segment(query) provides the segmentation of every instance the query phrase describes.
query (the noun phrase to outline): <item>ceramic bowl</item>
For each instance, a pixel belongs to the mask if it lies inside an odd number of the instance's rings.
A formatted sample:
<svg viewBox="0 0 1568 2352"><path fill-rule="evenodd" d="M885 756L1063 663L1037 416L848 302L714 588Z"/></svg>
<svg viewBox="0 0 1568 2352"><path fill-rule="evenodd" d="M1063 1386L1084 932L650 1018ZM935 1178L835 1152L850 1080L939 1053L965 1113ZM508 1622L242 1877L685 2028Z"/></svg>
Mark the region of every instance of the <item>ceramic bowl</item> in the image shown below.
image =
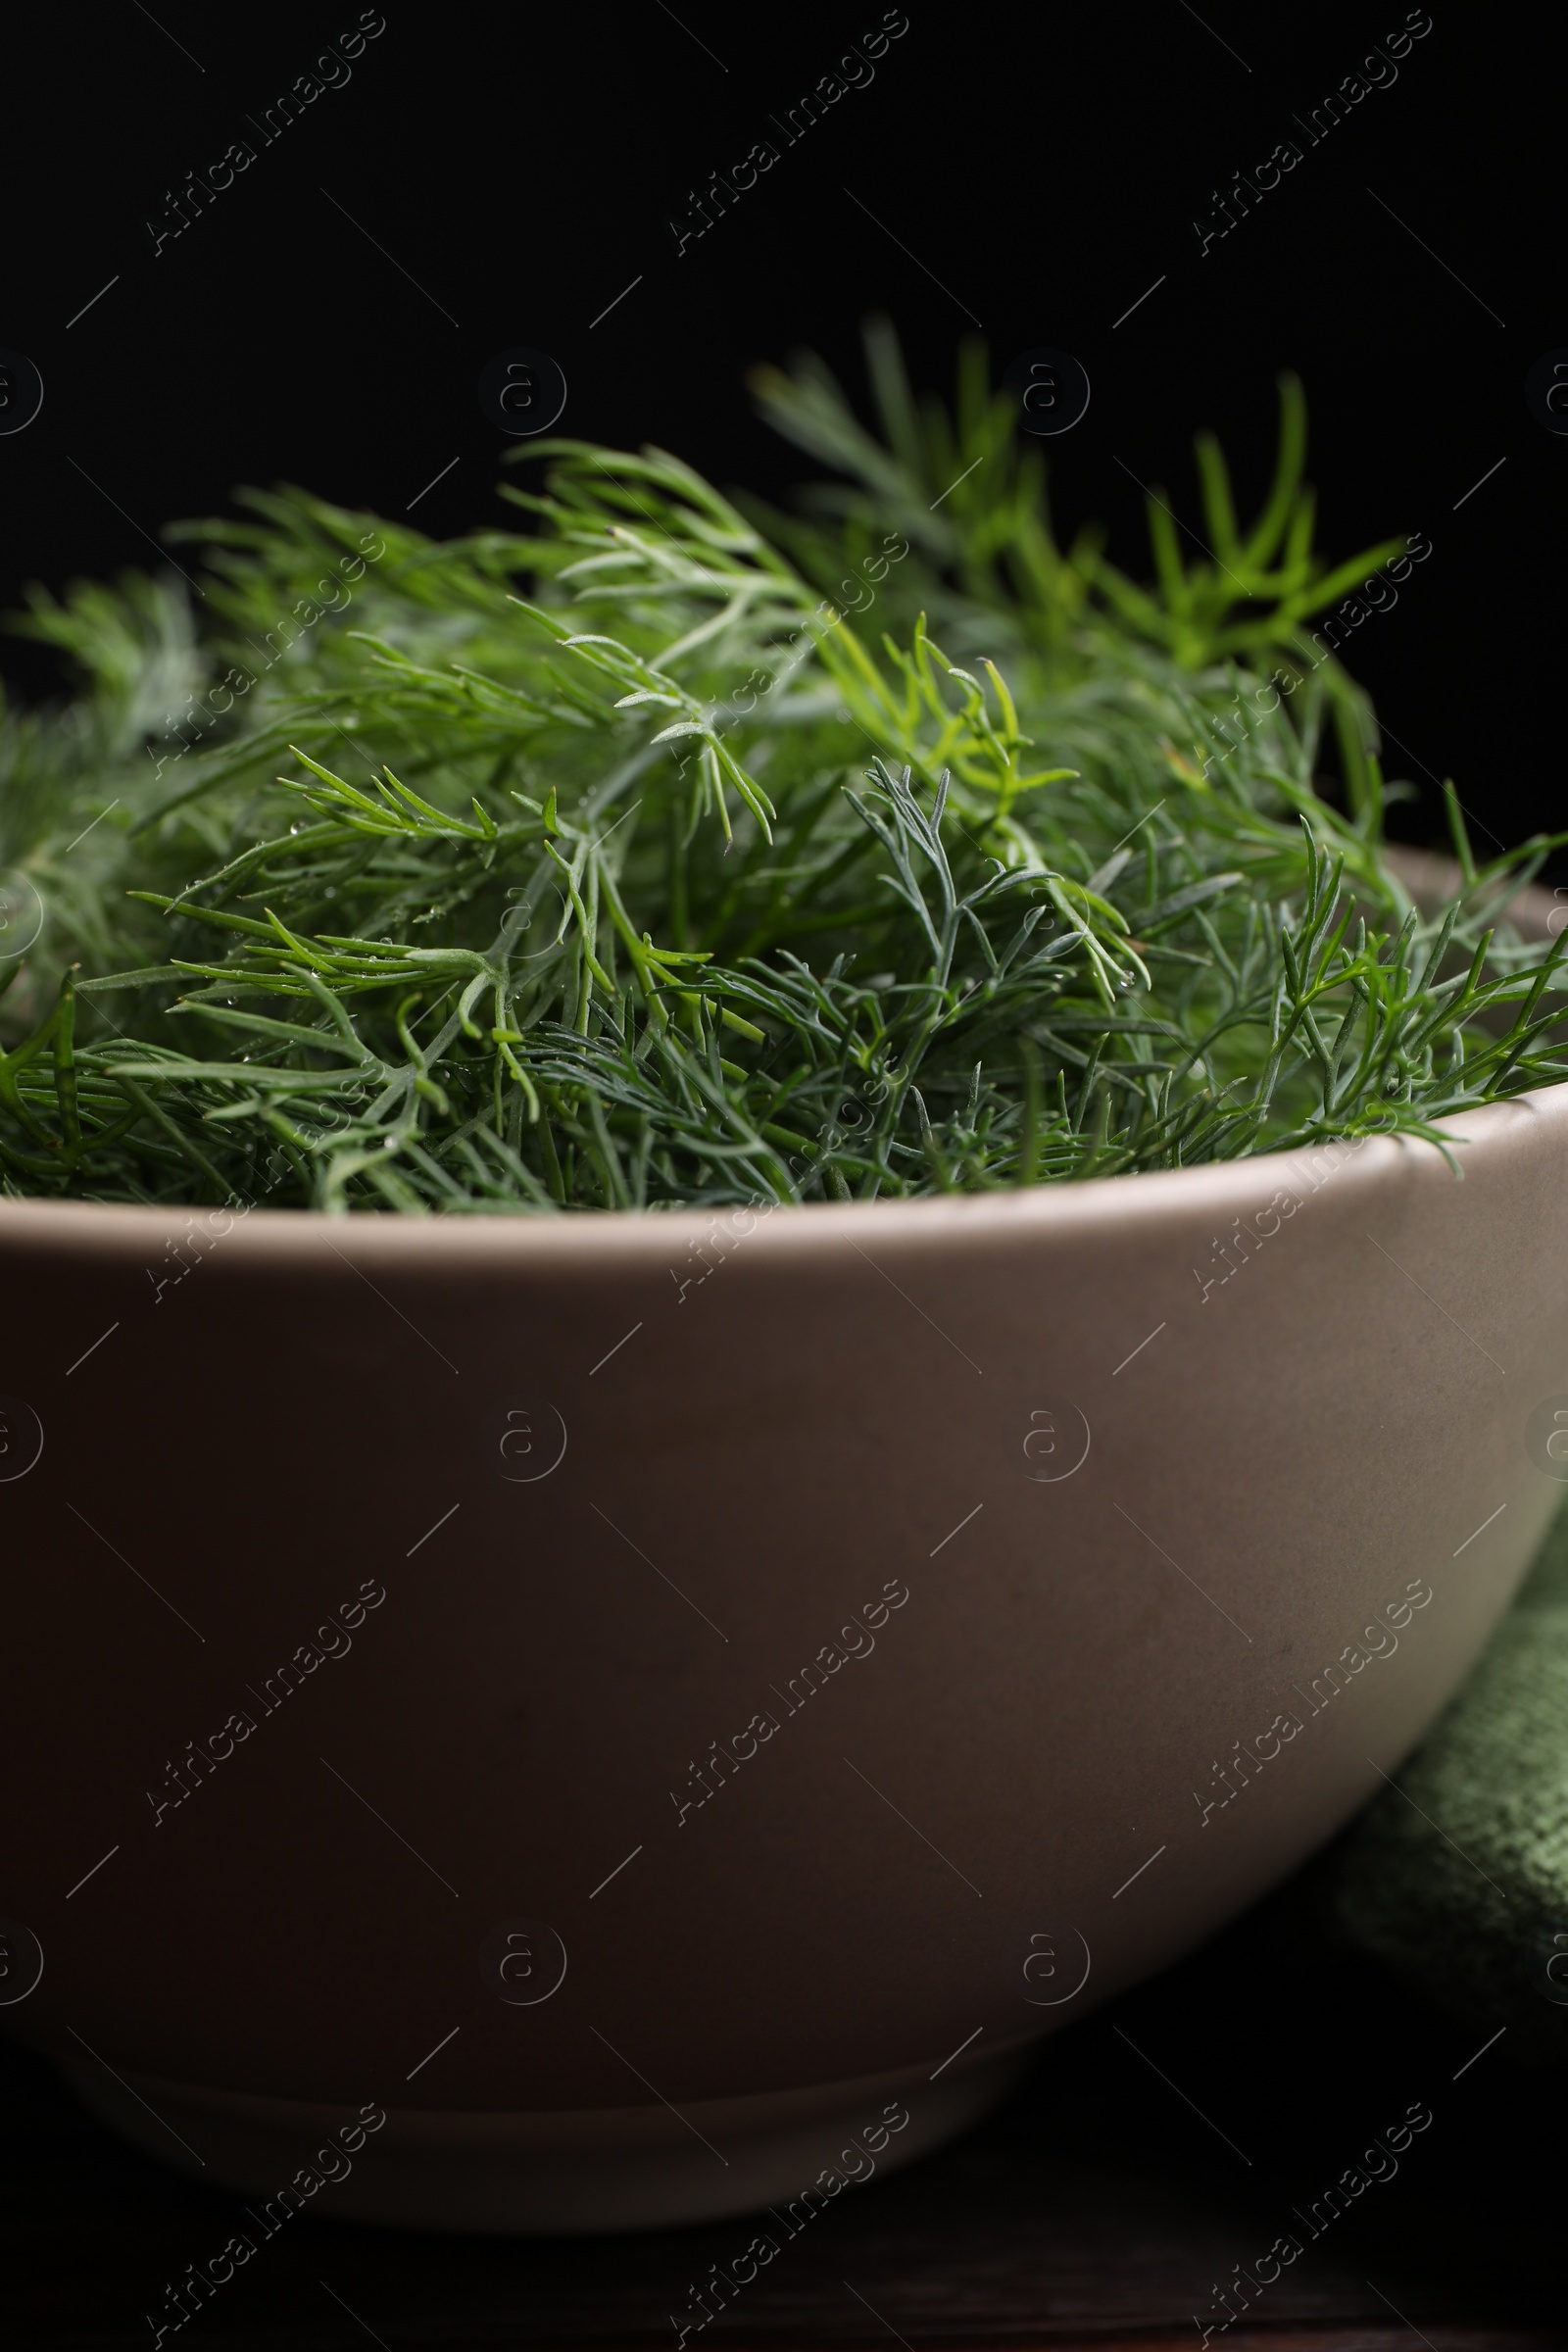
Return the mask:
<svg viewBox="0 0 1568 2352"><path fill-rule="evenodd" d="M88 2105L147 2150L249 2195L260 2233L309 2202L332 2217L514 2232L654 2226L773 2206L775 2238L842 2189L949 2136L1004 2091L1040 2039L1190 1949L1299 1863L1385 1784L1486 1642L1560 1496L1568 1391L1568 1087L1455 1117L1457 1178L1433 1147L1391 1141L1023 1193L753 1212L444 1221L3 1202L0 1491L8 1689L0 2023L59 2060Z"/></svg>

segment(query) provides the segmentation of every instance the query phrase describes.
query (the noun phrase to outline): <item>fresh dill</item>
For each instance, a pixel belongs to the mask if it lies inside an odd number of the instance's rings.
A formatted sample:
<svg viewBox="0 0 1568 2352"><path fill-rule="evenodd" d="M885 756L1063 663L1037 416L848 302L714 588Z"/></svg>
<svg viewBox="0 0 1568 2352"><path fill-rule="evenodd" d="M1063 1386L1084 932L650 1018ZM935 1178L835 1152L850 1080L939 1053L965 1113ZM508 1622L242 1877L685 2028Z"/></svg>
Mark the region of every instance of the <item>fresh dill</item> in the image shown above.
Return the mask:
<svg viewBox="0 0 1568 2352"><path fill-rule="evenodd" d="M1041 466L973 347L961 358L956 416L912 400L890 329L867 335L880 440L814 363L758 378L765 413L833 474L793 518L731 503L677 459L554 440L545 489L504 491L529 523L442 544L291 490L245 497L251 519L180 526L205 552L201 628L178 582L136 577L32 598L20 627L72 656L83 683L63 707L6 715L0 737L0 1181L12 1195L436 1212L528 1212L899 1197L1138 1172L1392 1129L1437 1138L1451 1112L1563 1077L1560 955L1522 940L1498 911L1562 837L1541 837L1478 868L1448 794L1465 888L1437 912L1417 907L1385 853L1376 725L1368 702L1307 624L1396 551L1391 544L1331 569L1312 552L1300 387L1283 379L1277 475L1255 523L1242 530L1218 447L1199 441L1206 553L1190 561L1162 496L1149 501L1155 581L1144 589L1106 564L1094 534L1063 551L1052 536ZM1329 799L1314 781L1333 744L1343 785Z"/></svg>

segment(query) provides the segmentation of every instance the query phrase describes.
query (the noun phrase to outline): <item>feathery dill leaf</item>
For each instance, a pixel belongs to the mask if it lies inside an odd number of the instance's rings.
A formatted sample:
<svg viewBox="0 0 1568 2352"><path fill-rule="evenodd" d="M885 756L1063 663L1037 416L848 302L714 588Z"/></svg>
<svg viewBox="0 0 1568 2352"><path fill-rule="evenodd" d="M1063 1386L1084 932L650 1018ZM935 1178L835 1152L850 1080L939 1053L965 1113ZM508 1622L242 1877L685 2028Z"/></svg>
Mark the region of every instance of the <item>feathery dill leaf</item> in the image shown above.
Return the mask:
<svg viewBox="0 0 1568 2352"><path fill-rule="evenodd" d="M0 1180L12 1194L484 1213L906 1196L1170 1167L1378 1130L1441 1137L1446 1114L1568 1075L1559 1045L1562 944L1527 946L1497 913L1562 836L1476 867L1453 803L1466 887L1435 915L1418 909L1383 852L1384 788L1370 705L1307 624L1394 551L1386 546L1331 569L1312 552L1300 387L1283 380L1278 473L1257 520L1244 533L1217 446L1198 444L1209 557L1189 563L1161 494L1149 501L1154 583L1116 572L1091 533L1064 552L1052 536L1041 466L972 347L961 359L956 418L912 401L891 329L873 322L867 344L881 441L815 362L756 379L764 413L835 474L791 518L730 502L676 458L553 440L547 488L504 491L529 525L442 543L289 489L244 497L251 519L179 526L205 553L203 626L169 579L34 594L22 627L73 657L82 688L65 707L0 722L0 852L13 910L42 905L42 930L0 963ZM1346 784L1342 811L1313 783L1331 731Z"/></svg>

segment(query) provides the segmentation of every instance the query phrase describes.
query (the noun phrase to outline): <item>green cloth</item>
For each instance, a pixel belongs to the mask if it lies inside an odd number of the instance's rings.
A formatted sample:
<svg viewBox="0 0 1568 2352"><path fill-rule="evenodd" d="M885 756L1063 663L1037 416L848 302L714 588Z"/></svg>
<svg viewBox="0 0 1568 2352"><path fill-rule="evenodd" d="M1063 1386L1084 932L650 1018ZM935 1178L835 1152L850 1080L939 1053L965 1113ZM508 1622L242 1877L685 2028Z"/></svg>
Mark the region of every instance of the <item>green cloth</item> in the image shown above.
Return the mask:
<svg viewBox="0 0 1568 2352"><path fill-rule="evenodd" d="M1351 1833L1340 1861L1336 1905L1352 1938L1468 2023L1506 2027L1508 2055L1568 2064L1568 1511L1558 1516L1516 1602L1471 1679L1426 1740Z"/></svg>

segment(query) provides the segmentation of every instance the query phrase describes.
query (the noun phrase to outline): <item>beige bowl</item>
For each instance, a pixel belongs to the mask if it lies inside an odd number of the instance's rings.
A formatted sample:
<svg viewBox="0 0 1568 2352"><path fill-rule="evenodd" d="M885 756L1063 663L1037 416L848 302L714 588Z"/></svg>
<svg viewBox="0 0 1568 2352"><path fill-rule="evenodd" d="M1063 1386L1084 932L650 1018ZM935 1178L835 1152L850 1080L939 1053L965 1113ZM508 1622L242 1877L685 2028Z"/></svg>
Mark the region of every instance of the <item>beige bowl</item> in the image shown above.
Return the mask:
<svg viewBox="0 0 1568 2352"><path fill-rule="evenodd" d="M771 2205L787 2218L956 2131L1004 2088L1036 2041L1194 1946L1301 1861L1385 1783L1486 1642L1560 1494L1550 1443L1568 1384L1568 1087L1455 1118L1462 1182L1431 1147L1392 1142L1008 1195L728 1214L427 1221L0 1203L6 1330L0 1502L10 1680L0 1992L11 2032L61 2058L88 2104L151 2151L251 2194L260 2231L308 2197L330 2216L514 2232L649 2226Z"/></svg>

